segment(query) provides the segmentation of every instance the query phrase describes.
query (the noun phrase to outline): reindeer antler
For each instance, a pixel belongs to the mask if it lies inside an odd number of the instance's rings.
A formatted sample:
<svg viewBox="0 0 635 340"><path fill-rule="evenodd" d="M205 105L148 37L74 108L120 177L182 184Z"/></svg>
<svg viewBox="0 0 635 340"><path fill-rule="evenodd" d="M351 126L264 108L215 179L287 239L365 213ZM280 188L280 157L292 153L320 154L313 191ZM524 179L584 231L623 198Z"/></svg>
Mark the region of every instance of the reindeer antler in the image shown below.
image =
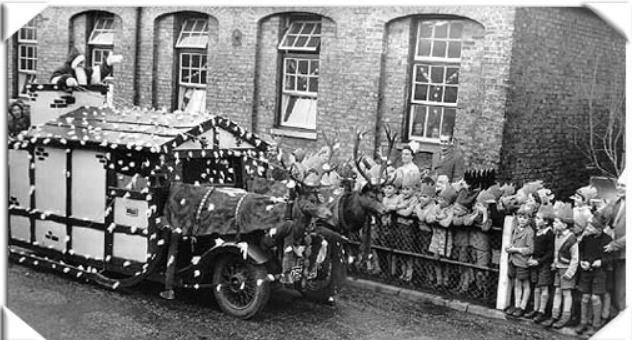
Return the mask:
<svg viewBox="0 0 635 340"><path fill-rule="evenodd" d="M388 123L383 125L387 140L388 146L387 153L385 157L385 161L382 157L382 160L379 174L380 178L380 182L382 185L387 181L388 177L387 168L388 170L388 162L390 159L392 151L393 150L395 141L396 141L397 135L392 129Z"/></svg>
<svg viewBox="0 0 635 340"><path fill-rule="evenodd" d="M362 157L358 156L359 149L359 145L363 137L363 135L367 132L361 132L357 130L354 130L355 134L355 138L353 150L353 157L354 157L353 161L357 170L371 186L373 184L371 180L366 173L361 167L359 163L360 163Z"/></svg>

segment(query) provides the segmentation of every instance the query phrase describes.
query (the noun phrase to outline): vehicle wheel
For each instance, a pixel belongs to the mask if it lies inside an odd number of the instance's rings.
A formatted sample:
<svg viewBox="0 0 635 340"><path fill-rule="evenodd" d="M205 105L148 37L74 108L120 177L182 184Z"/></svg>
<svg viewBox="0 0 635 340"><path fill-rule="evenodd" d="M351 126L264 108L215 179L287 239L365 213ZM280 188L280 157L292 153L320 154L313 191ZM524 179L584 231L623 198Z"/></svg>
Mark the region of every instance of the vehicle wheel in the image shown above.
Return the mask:
<svg viewBox="0 0 635 340"><path fill-rule="evenodd" d="M213 273L213 282L217 285L213 290L217 302L221 309L226 313L233 316L244 319L249 319L258 313L265 305L269 299L270 291L270 287L267 278L267 271L265 266L253 264L236 255L223 256L216 264Z"/></svg>

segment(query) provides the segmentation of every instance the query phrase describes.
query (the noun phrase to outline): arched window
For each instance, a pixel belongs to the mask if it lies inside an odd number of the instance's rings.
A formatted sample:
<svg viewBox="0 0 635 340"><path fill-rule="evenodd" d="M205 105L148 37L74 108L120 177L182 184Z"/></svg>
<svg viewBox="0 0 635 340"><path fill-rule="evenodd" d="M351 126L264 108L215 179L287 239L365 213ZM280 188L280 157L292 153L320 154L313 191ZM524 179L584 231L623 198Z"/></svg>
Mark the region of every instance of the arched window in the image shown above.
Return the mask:
<svg viewBox="0 0 635 340"><path fill-rule="evenodd" d="M460 87L460 72L462 40L464 25L461 20L418 20L417 25L416 44L413 55L409 102L409 126L408 131L409 139L437 142L441 136L453 136L457 109L457 100Z"/></svg>
<svg viewBox="0 0 635 340"><path fill-rule="evenodd" d="M93 24L87 43L88 49L87 54L90 62L89 66L97 66L105 62L107 58L113 50L114 44L114 15L105 13L100 13L93 16Z"/></svg>
<svg viewBox="0 0 635 340"><path fill-rule="evenodd" d="M278 118L277 123L280 127L316 130L318 97L319 67L319 51L321 39L321 18L317 16L286 16L285 21L285 31L279 43L278 48L281 60L280 74L282 79L281 83Z"/></svg>
<svg viewBox="0 0 635 340"><path fill-rule="evenodd" d="M180 18L180 31L175 46L178 56L178 70L177 74L178 80L178 109L187 112L201 112L205 111L206 105L207 69L208 65L207 58L208 36L208 18L203 16L189 16Z"/></svg>
<svg viewBox="0 0 635 340"><path fill-rule="evenodd" d="M17 60L18 80L18 96L22 96L26 95L26 85L36 81L37 63L37 37L36 18L34 18L19 30L17 37L17 48L18 56Z"/></svg>

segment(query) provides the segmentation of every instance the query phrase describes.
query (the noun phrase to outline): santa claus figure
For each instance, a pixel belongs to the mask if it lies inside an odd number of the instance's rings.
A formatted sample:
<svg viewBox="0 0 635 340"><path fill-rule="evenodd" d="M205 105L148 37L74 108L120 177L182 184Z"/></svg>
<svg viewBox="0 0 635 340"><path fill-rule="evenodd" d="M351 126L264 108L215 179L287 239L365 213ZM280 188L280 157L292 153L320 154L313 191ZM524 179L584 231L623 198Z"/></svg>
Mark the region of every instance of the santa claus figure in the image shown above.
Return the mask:
<svg viewBox="0 0 635 340"><path fill-rule="evenodd" d="M112 74L112 65L122 62L123 56L111 54L107 57L106 61L97 66L89 67L85 67L85 56L73 47L64 65L54 71L51 77L50 82L57 85L63 89L76 87L81 85L98 84L102 83L104 79Z"/></svg>

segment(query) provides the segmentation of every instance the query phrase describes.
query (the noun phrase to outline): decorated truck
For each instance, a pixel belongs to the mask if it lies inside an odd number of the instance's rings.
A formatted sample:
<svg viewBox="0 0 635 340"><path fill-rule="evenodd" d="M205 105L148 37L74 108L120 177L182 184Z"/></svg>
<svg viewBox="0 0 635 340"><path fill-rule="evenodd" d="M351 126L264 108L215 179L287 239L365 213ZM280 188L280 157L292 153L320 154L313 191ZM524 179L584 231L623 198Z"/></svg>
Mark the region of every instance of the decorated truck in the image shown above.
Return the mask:
<svg viewBox="0 0 635 340"><path fill-rule="evenodd" d="M314 298L329 301L346 273L340 235L325 228L318 221L329 218L329 212L322 205L314 187L303 182L288 180L279 192L287 194L256 193L245 190L249 178L266 178L269 167L265 156L272 146L229 119L204 113L161 112L137 108L115 109L109 107L83 106L50 117L45 123L38 124L9 140L9 250L11 259L19 263L50 269L112 289L132 286L146 279L165 283L164 298L174 299L174 287L199 289L206 294L213 294L222 310L237 317L251 318L267 303L272 282L281 281ZM295 275L283 276L283 257Z"/></svg>

